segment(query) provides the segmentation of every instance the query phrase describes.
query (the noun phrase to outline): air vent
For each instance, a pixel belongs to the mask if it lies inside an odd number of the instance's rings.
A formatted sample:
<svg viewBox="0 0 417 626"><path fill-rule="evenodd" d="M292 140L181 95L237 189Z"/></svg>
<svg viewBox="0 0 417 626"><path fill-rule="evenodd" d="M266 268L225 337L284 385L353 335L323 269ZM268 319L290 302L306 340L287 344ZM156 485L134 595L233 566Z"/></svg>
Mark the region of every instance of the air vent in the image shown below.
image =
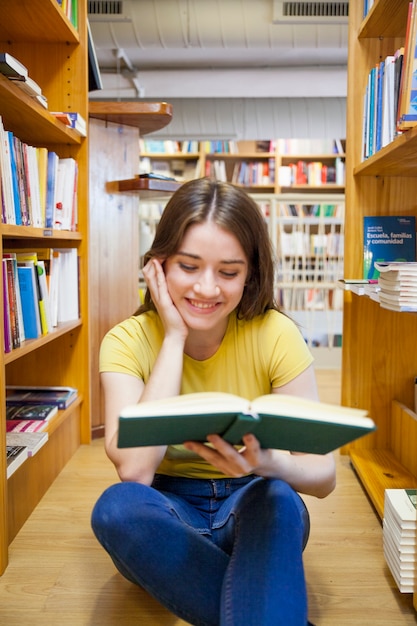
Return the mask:
<svg viewBox="0 0 417 626"><path fill-rule="evenodd" d="M88 12L89 16L119 16L123 15L123 1L111 0L88 0Z"/></svg>
<svg viewBox="0 0 417 626"><path fill-rule="evenodd" d="M288 2L280 0L273 0L273 23L314 24L347 24L348 18L348 10L349 2L340 0L335 0L331 2L298 1Z"/></svg>

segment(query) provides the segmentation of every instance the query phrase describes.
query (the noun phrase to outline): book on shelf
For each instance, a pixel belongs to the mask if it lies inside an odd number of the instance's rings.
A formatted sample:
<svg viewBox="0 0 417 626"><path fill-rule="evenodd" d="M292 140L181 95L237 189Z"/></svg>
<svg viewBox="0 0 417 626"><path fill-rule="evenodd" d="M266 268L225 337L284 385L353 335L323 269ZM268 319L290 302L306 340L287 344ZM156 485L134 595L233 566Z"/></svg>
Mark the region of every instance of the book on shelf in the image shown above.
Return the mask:
<svg viewBox="0 0 417 626"><path fill-rule="evenodd" d="M417 519L416 512L417 489L386 489L384 496L383 541L384 556L399 590L405 593L414 591L415 576Z"/></svg>
<svg viewBox="0 0 417 626"><path fill-rule="evenodd" d="M47 160L46 185L46 194L45 217L45 228L53 228L54 222L56 203L56 186L59 156L53 151L49 151Z"/></svg>
<svg viewBox="0 0 417 626"><path fill-rule="evenodd" d="M7 223L11 224L15 223L15 215L12 185L12 181L11 164L9 152L9 141L3 123L2 117L0 115L0 161L2 201L2 211L3 223Z"/></svg>
<svg viewBox="0 0 417 626"><path fill-rule="evenodd" d="M79 135L86 137L87 135L87 125L85 120L80 113L76 112L50 112L54 117L64 124L75 130Z"/></svg>
<svg viewBox="0 0 417 626"><path fill-rule="evenodd" d="M7 478L10 478L15 471L27 460L28 456L28 450L26 446L20 445L8 445L7 443L6 448L7 474Z"/></svg>
<svg viewBox="0 0 417 626"><path fill-rule="evenodd" d="M364 229L364 266L363 277L367 279L378 279L379 272L375 265L376 262L399 261L416 261L416 223L415 216L365 216L363 221Z"/></svg>
<svg viewBox="0 0 417 626"><path fill-rule="evenodd" d="M3 331L4 344L3 348L5 353L9 353L13 350L12 341L12 336L10 315L9 298L7 279L7 266L4 258L2 261L2 274L3 296Z"/></svg>
<svg viewBox="0 0 417 626"><path fill-rule="evenodd" d="M401 312L412 312L417 311L417 263L409 262L395 262L393 263L376 263L376 267L379 272L378 284L380 288L379 295L379 302L382 307L388 309Z"/></svg>
<svg viewBox="0 0 417 626"><path fill-rule="evenodd" d="M54 305L56 309L56 317L57 323L71 321L79 319L80 314L79 307L79 289L78 266L78 253L76 248L65 248L59 249L55 248L53 251L53 257L51 260L51 266L50 289L52 314L54 317ZM56 297L56 302L54 303L53 297Z"/></svg>
<svg viewBox="0 0 417 626"><path fill-rule="evenodd" d="M24 386L6 385L6 401L9 406L15 405L34 404L42 404L55 405L60 409L65 409L73 403L78 396L78 391L75 387L61 386Z"/></svg>
<svg viewBox="0 0 417 626"><path fill-rule="evenodd" d="M31 251L19 251L15 253L18 265L18 267L26 266L33 267L35 271L36 286L37 286L36 292L38 299L38 304L42 335L52 331L52 321L50 308L49 291L47 281L45 262L38 258L38 252L29 250Z"/></svg>
<svg viewBox="0 0 417 626"><path fill-rule="evenodd" d="M21 337L20 326L22 322L20 318L19 298L18 293L20 294L18 279L17 265L15 259L3 256L3 262L6 266L6 286L8 294L7 299L8 311L5 312L9 315L12 344L12 348L15 349L21 345Z"/></svg>
<svg viewBox="0 0 417 626"><path fill-rule="evenodd" d="M118 447L150 446L180 444L188 440L206 441L208 435L217 433L230 443L236 445L241 443L244 434L253 433L258 439L262 447L320 454L325 454L374 430L375 425L365 411L321 403L304 399L276 394L263 395L251 402L233 394L209 392L187 394L158 401L149 401L126 407L120 412Z"/></svg>
<svg viewBox="0 0 417 626"><path fill-rule="evenodd" d="M14 78L19 80L23 80L27 79L28 75L28 69L20 61L10 54L6 52L0 52L0 73L9 78Z"/></svg>
<svg viewBox="0 0 417 626"><path fill-rule="evenodd" d="M35 98L42 95L42 90L38 83L29 76L22 80L13 80L14 84L16 85L23 91L30 96Z"/></svg>
<svg viewBox="0 0 417 626"><path fill-rule="evenodd" d="M6 420L40 420L46 422L52 419L58 412L58 406L55 404L48 404L44 403L40 404L34 403L9 404L6 397Z"/></svg>
<svg viewBox="0 0 417 626"><path fill-rule="evenodd" d="M49 422L44 420L18 419L14 420L10 419L6 419L6 433L11 432L37 432L46 431Z"/></svg>
<svg viewBox="0 0 417 626"><path fill-rule="evenodd" d="M397 126L400 131L406 130L411 127L416 125L417 121L412 119L417 113L417 0L413 0L409 5L403 65L403 74L399 97L399 107L397 119Z"/></svg>
<svg viewBox="0 0 417 626"><path fill-rule="evenodd" d="M6 433L6 442L7 446L23 446L27 448L27 453L28 457L34 456L48 440L48 434L46 431L36 432L12 432L14 431Z"/></svg>
<svg viewBox="0 0 417 626"><path fill-rule="evenodd" d="M18 262L17 267L23 318L24 333L26 339L35 339L42 335L42 327L39 303L39 288L36 268L33 262L28 262L24 264Z"/></svg>

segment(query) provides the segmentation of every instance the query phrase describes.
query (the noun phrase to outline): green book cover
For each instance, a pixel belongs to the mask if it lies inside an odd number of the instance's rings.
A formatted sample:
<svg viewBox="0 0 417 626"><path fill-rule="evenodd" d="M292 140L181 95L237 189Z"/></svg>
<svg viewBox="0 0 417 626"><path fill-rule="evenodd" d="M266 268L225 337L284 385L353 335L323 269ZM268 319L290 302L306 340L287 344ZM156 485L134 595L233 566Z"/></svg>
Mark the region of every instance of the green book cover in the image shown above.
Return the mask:
<svg viewBox="0 0 417 626"><path fill-rule="evenodd" d="M182 444L186 440L206 441L208 434L219 434L232 445L239 445L244 434L252 433L260 440L261 447L319 454L328 453L374 430L376 426L364 411L277 394L262 396L250 403L245 399L231 394L213 393L188 394L158 401L145 402L127 407L120 413L118 443L119 448L130 447Z"/></svg>

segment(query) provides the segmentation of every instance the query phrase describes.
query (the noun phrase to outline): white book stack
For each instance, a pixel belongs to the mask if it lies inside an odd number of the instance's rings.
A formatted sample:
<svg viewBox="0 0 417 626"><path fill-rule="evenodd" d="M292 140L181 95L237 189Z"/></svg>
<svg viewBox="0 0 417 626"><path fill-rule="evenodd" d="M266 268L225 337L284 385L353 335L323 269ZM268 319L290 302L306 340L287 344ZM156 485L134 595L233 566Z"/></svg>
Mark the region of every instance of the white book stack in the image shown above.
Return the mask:
<svg viewBox="0 0 417 626"><path fill-rule="evenodd" d="M381 307L396 311L400 311L417 312L417 262L391 262L383 263L376 262L375 267L380 273L378 280L379 292L379 300Z"/></svg>
<svg viewBox="0 0 417 626"><path fill-rule="evenodd" d="M400 592L405 593L413 593L416 580L415 570L416 558L416 545L417 523L416 509L417 489L386 489L385 494L383 528L383 542L384 556Z"/></svg>

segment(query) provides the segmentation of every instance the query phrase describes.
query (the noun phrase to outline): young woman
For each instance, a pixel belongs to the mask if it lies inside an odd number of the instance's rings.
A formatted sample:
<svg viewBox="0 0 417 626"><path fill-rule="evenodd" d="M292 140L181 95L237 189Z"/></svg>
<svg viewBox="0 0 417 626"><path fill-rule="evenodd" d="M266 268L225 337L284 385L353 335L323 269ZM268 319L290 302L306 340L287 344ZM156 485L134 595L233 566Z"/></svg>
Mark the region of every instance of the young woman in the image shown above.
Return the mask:
<svg viewBox="0 0 417 626"><path fill-rule="evenodd" d="M105 400L106 450L122 481L106 490L93 509L92 524L96 536L126 578L147 590L173 613L195 626L307 626L307 597L302 555L309 533L309 515L299 493L325 498L335 487L334 455L315 455L261 448L255 436L246 434L241 447L233 447L216 435L209 436L209 445L189 441L180 446L117 449L118 415L126 405L200 391L225 391L252 399L265 393L283 393L318 399L311 355L296 325L277 307L274 297L274 260L265 222L256 204L244 192L228 184L200 178L183 185L173 196L163 212L151 250L146 254L144 272L147 288L145 303L134 316L115 326L102 341L100 367Z"/></svg>

